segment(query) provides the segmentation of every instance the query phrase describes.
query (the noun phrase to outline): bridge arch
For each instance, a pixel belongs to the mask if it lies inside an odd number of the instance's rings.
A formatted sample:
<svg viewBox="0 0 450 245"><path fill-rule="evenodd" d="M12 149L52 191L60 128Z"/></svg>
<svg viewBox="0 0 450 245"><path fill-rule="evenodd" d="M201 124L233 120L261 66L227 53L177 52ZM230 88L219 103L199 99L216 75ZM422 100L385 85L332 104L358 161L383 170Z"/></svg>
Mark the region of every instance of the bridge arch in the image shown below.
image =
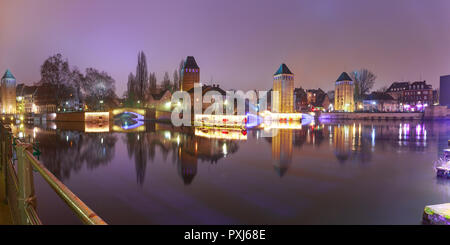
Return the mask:
<svg viewBox="0 0 450 245"><path fill-rule="evenodd" d="M138 108L118 108L111 110L111 112L110 112L113 118L117 117L119 115L127 113L131 114L136 116L138 120L144 120L146 113L146 109Z"/></svg>

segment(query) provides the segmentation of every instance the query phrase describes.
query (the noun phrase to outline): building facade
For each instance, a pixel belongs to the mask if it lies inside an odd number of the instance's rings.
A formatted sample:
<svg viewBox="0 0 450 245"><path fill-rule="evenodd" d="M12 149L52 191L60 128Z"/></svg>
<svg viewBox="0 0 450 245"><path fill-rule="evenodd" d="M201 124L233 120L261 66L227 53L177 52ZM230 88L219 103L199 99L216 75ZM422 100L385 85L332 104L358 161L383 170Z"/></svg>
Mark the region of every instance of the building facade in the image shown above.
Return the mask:
<svg viewBox="0 0 450 245"><path fill-rule="evenodd" d="M274 75L273 80L273 88L274 94L278 94L278 97L274 96L272 103L272 112L281 113L294 113L294 75L284 63L279 66L279 68Z"/></svg>
<svg viewBox="0 0 450 245"><path fill-rule="evenodd" d="M334 109L335 111L354 112L355 108L354 99L354 83L347 73L343 72L336 81L335 84L335 98Z"/></svg>
<svg viewBox="0 0 450 245"><path fill-rule="evenodd" d="M446 107L450 108L450 75L445 75L447 76L441 76L440 79L440 85L439 100L439 104L441 105L448 106Z"/></svg>
<svg viewBox="0 0 450 245"><path fill-rule="evenodd" d="M295 88L294 91L294 110L297 112L307 111L308 109L308 105L307 94L304 89L300 87L301 88Z"/></svg>
<svg viewBox="0 0 450 245"><path fill-rule="evenodd" d="M36 86L28 86L24 84L18 84L16 88L16 92L17 110L16 108L17 113L36 113L36 105L34 104L34 100L36 92L38 87Z"/></svg>
<svg viewBox="0 0 450 245"><path fill-rule="evenodd" d="M412 83L408 82L395 82L388 88L387 93L397 100L399 104L399 109L402 111L423 111L427 107L433 104L434 98L435 96L431 85L427 84L426 81L417 81Z"/></svg>
<svg viewBox="0 0 450 245"><path fill-rule="evenodd" d="M1 80L1 84L0 88L1 92L2 114L15 114L16 112L16 80L15 78L10 71L11 70L6 70L6 71Z"/></svg>
<svg viewBox="0 0 450 245"><path fill-rule="evenodd" d="M367 95L364 96L363 101L363 110L367 112L395 112L399 111L399 105L397 101L392 96L387 93L381 92L372 92L371 94Z"/></svg>
<svg viewBox="0 0 450 245"><path fill-rule="evenodd" d="M194 84L198 84L200 81L200 69L195 60L193 56L188 56L184 64L181 76L181 82L182 80L181 87L181 91L188 91L193 88L194 88Z"/></svg>

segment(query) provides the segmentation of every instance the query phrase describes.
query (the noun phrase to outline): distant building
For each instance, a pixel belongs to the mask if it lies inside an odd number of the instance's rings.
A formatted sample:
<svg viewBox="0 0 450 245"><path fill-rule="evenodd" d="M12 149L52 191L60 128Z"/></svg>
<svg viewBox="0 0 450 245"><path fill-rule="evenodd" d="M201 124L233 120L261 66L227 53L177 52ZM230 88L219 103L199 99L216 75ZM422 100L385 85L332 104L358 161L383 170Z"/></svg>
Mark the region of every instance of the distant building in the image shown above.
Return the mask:
<svg viewBox="0 0 450 245"><path fill-rule="evenodd" d="M404 91L408 90L410 85L409 82L394 82L388 89L386 92L390 95L396 100L400 101L403 97L404 95Z"/></svg>
<svg viewBox="0 0 450 245"><path fill-rule="evenodd" d="M363 105L364 111L375 112L395 112L399 110L399 105L396 99L395 99L390 95L388 93L380 92L372 92L372 93L363 97Z"/></svg>
<svg viewBox="0 0 450 245"><path fill-rule="evenodd" d="M194 88L194 84L198 84L200 81L200 69L195 60L193 56L188 56L184 64L181 77L181 82L182 80L181 87L181 91L188 91L193 88Z"/></svg>
<svg viewBox="0 0 450 245"><path fill-rule="evenodd" d="M154 93L149 94L147 103L153 107L154 107L161 110L170 110L171 108L171 103L170 105L172 93L168 90L161 90L160 92Z"/></svg>
<svg viewBox="0 0 450 245"><path fill-rule="evenodd" d="M202 95L202 99L208 91L215 91L222 96L222 101L225 101L226 99L226 91L222 90L219 85L214 84L212 85L204 85L201 87ZM190 95L191 99L191 105L194 105L195 101L194 100L194 88L191 88L191 89L187 91ZM214 102L213 98L211 101L213 101L211 103L199 102L202 103L202 109L204 110L209 107ZM225 106L224 109L225 111Z"/></svg>
<svg viewBox="0 0 450 245"><path fill-rule="evenodd" d="M328 110L330 106L330 100L327 93L325 93L322 89L318 88L320 89L310 89L306 90L307 98L308 105L311 111L321 110Z"/></svg>
<svg viewBox="0 0 450 245"><path fill-rule="evenodd" d="M34 103L36 107L36 112L34 113L50 113L57 112L57 103L55 95L57 87L48 83L43 83L37 87L34 98Z"/></svg>
<svg viewBox="0 0 450 245"><path fill-rule="evenodd" d="M334 110L338 111L353 112L355 108L354 99L354 83L347 73L343 72L336 81L335 84L335 97Z"/></svg>
<svg viewBox="0 0 450 245"><path fill-rule="evenodd" d="M10 71L11 70L6 70L6 71L1 80L1 88L0 86L1 95L2 113L5 114L15 114L16 112L16 80L15 78Z"/></svg>
<svg viewBox="0 0 450 245"><path fill-rule="evenodd" d="M400 110L405 111L423 111L425 107L427 107L433 104L434 98L432 86L426 83L426 81L418 81L413 83L407 82L395 82L388 88L387 93L397 100L400 105Z"/></svg>
<svg viewBox="0 0 450 245"><path fill-rule="evenodd" d="M35 95L38 87L36 86L28 86L24 84L18 84L16 88L17 113L35 113L36 111L36 107L34 103Z"/></svg>
<svg viewBox="0 0 450 245"><path fill-rule="evenodd" d="M279 68L274 75L273 80L273 91L278 93L278 100L273 100L273 105L272 112L285 113L294 113L294 75L284 63L279 66Z"/></svg>
<svg viewBox="0 0 450 245"><path fill-rule="evenodd" d="M294 110L297 112L307 111L308 109L308 104L307 95L304 89L302 88L295 88L294 91Z"/></svg>
<svg viewBox="0 0 450 245"><path fill-rule="evenodd" d="M441 105L448 106L446 107L450 108L450 75L445 75L447 76L441 76L440 79L440 85L439 104Z"/></svg>

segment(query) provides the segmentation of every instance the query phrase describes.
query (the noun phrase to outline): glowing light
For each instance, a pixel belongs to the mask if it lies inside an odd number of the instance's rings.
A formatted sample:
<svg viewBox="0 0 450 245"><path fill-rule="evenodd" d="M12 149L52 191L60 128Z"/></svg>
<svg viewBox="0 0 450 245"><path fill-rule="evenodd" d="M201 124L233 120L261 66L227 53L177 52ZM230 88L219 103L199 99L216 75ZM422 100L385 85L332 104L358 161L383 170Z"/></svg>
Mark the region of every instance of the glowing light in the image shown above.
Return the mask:
<svg viewBox="0 0 450 245"><path fill-rule="evenodd" d="M166 131L164 134L165 138L167 139L171 139L171 135L170 131Z"/></svg>
<svg viewBox="0 0 450 245"><path fill-rule="evenodd" d="M246 130L233 129L211 128L204 127L200 128L196 127L198 128L195 128L195 135L201 137L215 139L237 140L247 140L247 135Z"/></svg>
<svg viewBox="0 0 450 245"><path fill-rule="evenodd" d="M244 128L246 125L247 120L247 116L245 115L213 115L199 114L195 114L194 119L195 126L196 125L201 126L222 127L227 127L236 128L234 127Z"/></svg>
<svg viewBox="0 0 450 245"><path fill-rule="evenodd" d="M225 157L228 153L227 151L227 147L226 143L224 143L222 148L224 156L225 154Z"/></svg>
<svg viewBox="0 0 450 245"><path fill-rule="evenodd" d="M87 122L90 121L109 121L109 112L85 112L84 114L86 123Z"/></svg>
<svg viewBox="0 0 450 245"><path fill-rule="evenodd" d="M86 122L85 123L85 132L88 133L94 133L105 132L109 132L109 121L107 121L103 123L93 123L88 121Z"/></svg>

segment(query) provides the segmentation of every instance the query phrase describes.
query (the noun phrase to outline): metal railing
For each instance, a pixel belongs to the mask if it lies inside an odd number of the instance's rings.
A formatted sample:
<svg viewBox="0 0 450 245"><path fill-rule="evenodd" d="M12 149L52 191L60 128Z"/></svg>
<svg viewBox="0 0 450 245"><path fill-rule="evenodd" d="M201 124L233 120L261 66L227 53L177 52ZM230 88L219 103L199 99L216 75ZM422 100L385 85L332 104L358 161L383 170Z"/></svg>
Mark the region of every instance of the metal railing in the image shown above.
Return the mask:
<svg viewBox="0 0 450 245"><path fill-rule="evenodd" d="M5 199L10 207L12 219L15 224L21 224L38 225L42 224L36 212L36 198L34 190L33 169L37 171L56 193L79 218L84 224L97 225L107 225L104 221L49 171L33 154L33 145L19 141L21 140L15 140L10 128L0 123L0 173L5 181L6 194ZM16 159L17 165L13 166Z"/></svg>

